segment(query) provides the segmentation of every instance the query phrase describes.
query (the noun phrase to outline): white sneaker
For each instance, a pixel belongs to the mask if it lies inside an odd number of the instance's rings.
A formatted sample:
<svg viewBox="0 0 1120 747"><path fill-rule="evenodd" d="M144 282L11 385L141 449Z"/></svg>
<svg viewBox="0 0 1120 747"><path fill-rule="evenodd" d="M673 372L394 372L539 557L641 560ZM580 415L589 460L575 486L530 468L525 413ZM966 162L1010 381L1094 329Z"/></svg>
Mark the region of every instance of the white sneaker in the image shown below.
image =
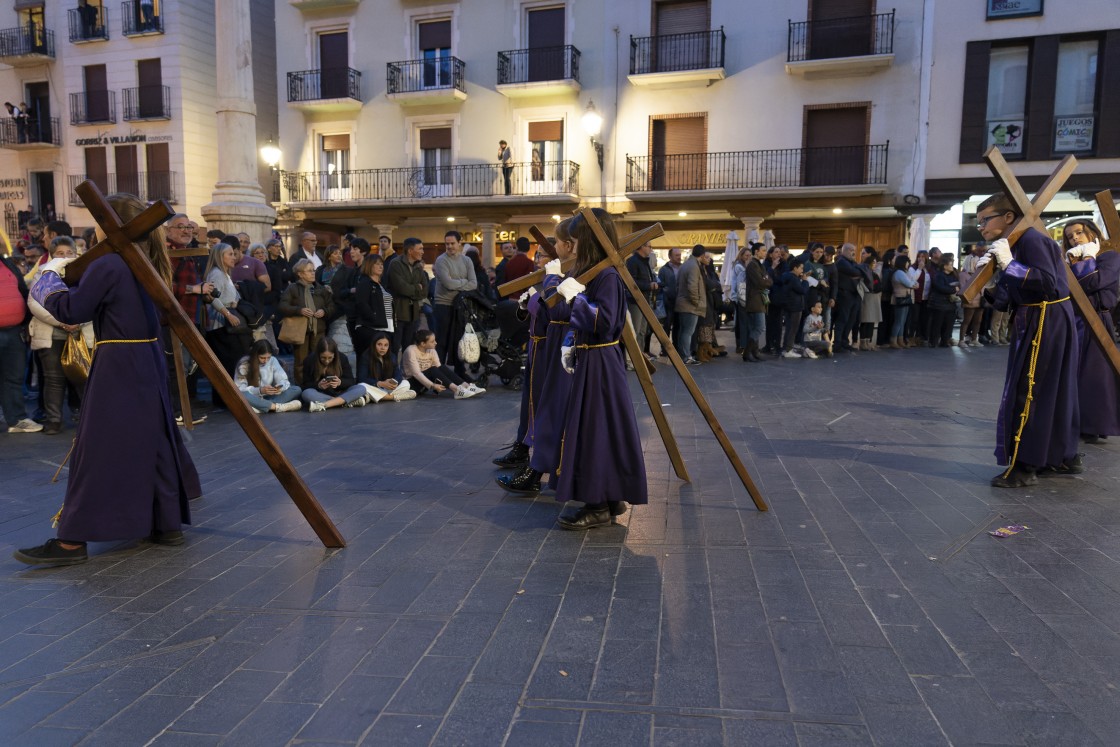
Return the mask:
<svg viewBox="0 0 1120 747"><path fill-rule="evenodd" d="M808 348L804 348L803 353L805 358L813 359L817 359L818 357L814 352L814 351Z"/></svg>
<svg viewBox="0 0 1120 747"><path fill-rule="evenodd" d="M699 361L694 358L690 357L683 361L685 365L701 365L700 361Z"/></svg>
<svg viewBox="0 0 1120 747"><path fill-rule="evenodd" d="M390 395L390 398L396 401L405 401L415 399L418 394L412 390L407 390L398 393L396 390Z"/></svg>
<svg viewBox="0 0 1120 747"><path fill-rule="evenodd" d="M264 414L270 411L271 410L263 410L259 408L253 407L254 412L258 414L258 415L263 414Z"/></svg>
<svg viewBox="0 0 1120 747"><path fill-rule="evenodd" d="M308 411L313 413L316 412L324 412L328 409L325 404L326 403L315 401L309 403Z"/></svg>
<svg viewBox="0 0 1120 747"><path fill-rule="evenodd" d="M8 433L33 433L42 431L44 426L28 418L20 419L15 425L8 427Z"/></svg>
<svg viewBox="0 0 1120 747"><path fill-rule="evenodd" d="M292 412L302 410L301 401L295 400L289 402L277 405L274 412Z"/></svg>
<svg viewBox="0 0 1120 747"><path fill-rule="evenodd" d="M367 398L365 394L353 401L348 403L347 402L345 406L349 408L357 408L364 407L367 403Z"/></svg>
<svg viewBox="0 0 1120 747"><path fill-rule="evenodd" d="M467 385L475 394L482 394L486 392L486 389L478 386L473 382Z"/></svg>
<svg viewBox="0 0 1120 747"><path fill-rule="evenodd" d="M780 357L787 358L799 358L802 356L796 352L792 350L787 350L782 353Z"/></svg>
<svg viewBox="0 0 1120 747"><path fill-rule="evenodd" d="M475 396L475 392L471 390L468 386L464 385L459 387L455 393L454 398L457 399L464 399L469 398Z"/></svg>

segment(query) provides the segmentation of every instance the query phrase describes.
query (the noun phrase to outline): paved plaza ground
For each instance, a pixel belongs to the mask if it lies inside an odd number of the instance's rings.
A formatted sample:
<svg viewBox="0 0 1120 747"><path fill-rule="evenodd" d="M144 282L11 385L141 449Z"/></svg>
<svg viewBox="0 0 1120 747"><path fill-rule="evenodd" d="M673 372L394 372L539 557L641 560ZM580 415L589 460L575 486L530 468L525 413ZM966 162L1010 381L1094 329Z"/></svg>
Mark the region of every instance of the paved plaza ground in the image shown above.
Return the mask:
<svg viewBox="0 0 1120 747"><path fill-rule="evenodd" d="M341 551L324 550L228 414L217 413L187 437L205 487L183 547L157 547L145 542L95 545L88 565L34 570L9 559L11 549L44 541L63 489L49 480L70 444L68 436L0 435L0 745L20 745L551 745L1109 745L1120 739L1120 438L1084 448L1087 473L1016 491L992 490L994 422L1007 348L863 353L834 360L782 360L746 365L733 357L691 369L773 509L758 514L672 369L660 364L655 379L692 477L690 485L676 479L634 382L649 474L650 505L635 508L620 526L578 534L553 527L560 507L546 494L534 500L504 494L489 461L514 434L520 394L498 386L471 401L429 400L263 418L350 543ZM986 531L1013 523L1031 527L1013 538L993 539Z"/></svg>

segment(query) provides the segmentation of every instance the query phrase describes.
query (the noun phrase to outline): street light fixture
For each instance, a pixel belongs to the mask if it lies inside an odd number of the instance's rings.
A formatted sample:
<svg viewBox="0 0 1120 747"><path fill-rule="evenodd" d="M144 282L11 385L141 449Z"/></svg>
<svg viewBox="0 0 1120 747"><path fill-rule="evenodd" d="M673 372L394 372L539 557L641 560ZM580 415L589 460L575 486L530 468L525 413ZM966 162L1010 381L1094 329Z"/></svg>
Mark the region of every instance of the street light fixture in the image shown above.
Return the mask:
<svg viewBox="0 0 1120 747"><path fill-rule="evenodd" d="M280 181L278 177L278 165L282 154L280 150L274 143L270 135L267 142L260 150L260 155L269 167L272 178L272 202L280 202Z"/></svg>
<svg viewBox="0 0 1120 747"><path fill-rule="evenodd" d="M590 138L590 141L595 150L599 167L602 170L604 162L604 146L598 139L603 123L603 118L597 111L592 100L589 103L581 119L581 123L583 128Z"/></svg>

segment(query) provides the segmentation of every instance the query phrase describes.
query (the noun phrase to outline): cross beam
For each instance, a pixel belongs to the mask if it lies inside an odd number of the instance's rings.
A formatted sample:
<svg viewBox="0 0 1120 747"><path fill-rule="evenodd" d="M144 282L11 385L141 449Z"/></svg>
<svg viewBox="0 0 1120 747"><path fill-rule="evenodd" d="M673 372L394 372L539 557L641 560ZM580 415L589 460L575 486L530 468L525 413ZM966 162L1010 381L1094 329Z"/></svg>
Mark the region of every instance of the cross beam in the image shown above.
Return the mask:
<svg viewBox="0 0 1120 747"><path fill-rule="evenodd" d="M622 250L614 246L590 208L585 207L578 210L594 233L607 255L607 259L603 260L578 278L579 283L585 285L604 269L611 266L615 267L634 301L654 332L677 372L700 410L728 459L759 511L767 511L768 507L735 450L706 399L688 370L632 277L625 267ZM647 238L634 246L638 248L646 242ZM660 230L660 223L655 226Z"/></svg>
<svg viewBox="0 0 1120 747"><path fill-rule="evenodd" d="M324 545L333 548L345 547L345 540L275 441L245 400L167 286L141 251L133 242L145 236L173 214L166 202L155 203L126 225L92 181L87 180L77 186L76 191L106 237L90 251L67 266L65 281L72 286L93 260L112 252L118 253L164 315L173 331L186 346L245 433L266 462Z"/></svg>
<svg viewBox="0 0 1120 747"><path fill-rule="evenodd" d="M1095 199L1104 224L1104 228L1108 239L1102 238L1099 251L1120 251L1120 213L1110 190L1105 190L1095 194Z"/></svg>

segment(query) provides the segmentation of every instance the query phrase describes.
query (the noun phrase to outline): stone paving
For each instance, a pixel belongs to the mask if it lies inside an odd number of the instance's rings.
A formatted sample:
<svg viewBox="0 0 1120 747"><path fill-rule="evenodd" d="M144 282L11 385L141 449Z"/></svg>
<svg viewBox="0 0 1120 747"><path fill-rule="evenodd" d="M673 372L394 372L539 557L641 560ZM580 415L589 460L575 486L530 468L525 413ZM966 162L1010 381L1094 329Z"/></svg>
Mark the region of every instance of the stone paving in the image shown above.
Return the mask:
<svg viewBox="0 0 1120 747"><path fill-rule="evenodd" d="M348 539L346 550L324 551L227 413L216 414L188 438L205 485L185 547L100 544L86 566L35 571L5 559L0 567L0 745L690 745L1116 745L1120 728L1120 570L1119 439L1086 448L1087 473L1019 491L991 490L993 426L1006 348L865 353L834 360L784 360L748 365L730 358L692 369L773 509L758 514L675 375L663 364L655 378L694 482L676 480L636 385L632 387L644 434L651 504L631 511L624 525L582 534L554 529L558 506L547 494L535 500L506 495L494 485L490 459L513 436L519 396L498 386L471 401L425 400L317 414L270 415L264 419ZM69 445L67 436L3 435L0 439L0 556L47 538L63 490L48 481ZM997 540L985 531L1018 522L1030 530Z"/></svg>

